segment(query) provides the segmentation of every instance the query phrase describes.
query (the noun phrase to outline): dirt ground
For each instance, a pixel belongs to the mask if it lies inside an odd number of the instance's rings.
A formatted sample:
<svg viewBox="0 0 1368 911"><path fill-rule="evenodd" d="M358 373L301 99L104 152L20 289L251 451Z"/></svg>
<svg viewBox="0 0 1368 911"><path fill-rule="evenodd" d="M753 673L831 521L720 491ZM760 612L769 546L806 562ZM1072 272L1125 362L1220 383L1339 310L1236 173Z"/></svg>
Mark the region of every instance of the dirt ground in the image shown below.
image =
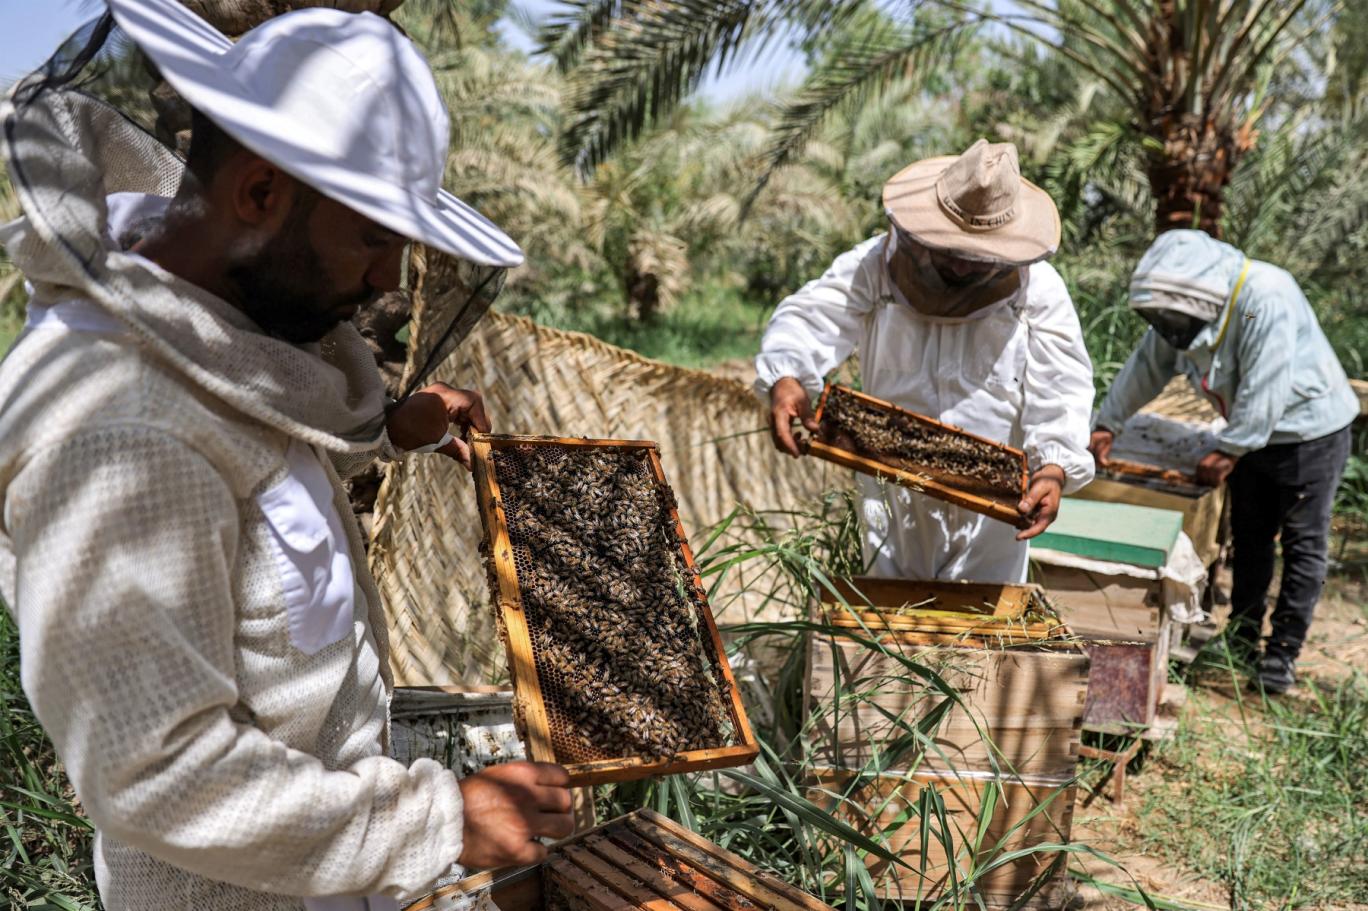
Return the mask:
<svg viewBox="0 0 1368 911"><path fill-rule="evenodd" d="M1101 778L1101 794L1080 786L1072 837L1116 859L1124 871L1090 858L1073 863L1101 881L1132 887L1132 879L1156 900L1162 899L1195 909L1230 909L1228 890L1222 884L1205 879L1178 863L1139 853L1143 820L1139 815L1148 788L1160 786L1159 771L1147 770L1143 754L1127 776L1125 808L1119 813L1111 800L1111 778ZM1302 685L1309 681L1332 682L1357 672L1368 673L1368 545L1360 540L1349 560L1334 567L1297 668ZM1201 683L1201 710L1217 718L1230 716L1232 729L1237 726L1234 688L1228 683ZM1094 886L1081 885L1069 906L1074 911L1118 911L1137 907L1125 899L1104 894ZM1175 711L1180 723L1198 709L1192 698ZM1368 911L1368 905L1346 904L1334 906L1343 911ZM1338 534L1331 555L1336 556ZM1222 580L1228 592L1229 578ZM1225 620L1218 609L1217 621Z"/></svg>

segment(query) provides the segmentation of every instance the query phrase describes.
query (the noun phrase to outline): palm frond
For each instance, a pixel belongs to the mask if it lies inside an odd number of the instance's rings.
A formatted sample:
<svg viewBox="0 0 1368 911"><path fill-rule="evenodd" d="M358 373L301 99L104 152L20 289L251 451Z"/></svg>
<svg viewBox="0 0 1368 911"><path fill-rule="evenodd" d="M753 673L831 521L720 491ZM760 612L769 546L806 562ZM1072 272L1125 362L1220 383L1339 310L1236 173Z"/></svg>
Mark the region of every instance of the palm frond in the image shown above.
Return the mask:
<svg viewBox="0 0 1368 911"><path fill-rule="evenodd" d="M547 18L537 35L537 51L551 57L562 72L567 72L579 63L583 54L611 24L622 15L624 0L566 0L561 11L554 13Z"/></svg>
<svg viewBox="0 0 1368 911"><path fill-rule="evenodd" d="M1276 133L1264 140L1232 182L1229 194L1230 212L1225 226L1231 241L1255 256L1274 259L1307 276L1320 270L1336 256L1344 240L1362 225L1364 183L1359 179L1365 163L1364 142L1368 135L1368 112L1348 121L1317 125L1311 112L1284 123Z"/></svg>
<svg viewBox="0 0 1368 911"><path fill-rule="evenodd" d="M1031 0L1015 0L1017 5L1034 12L1033 16L1022 17L1024 21L1055 29L1085 44L1101 56L1102 62L1120 66L1130 79L1143 80L1146 76L1147 48L1142 37L1121 24L1118 18L1107 10L1104 4L1082 0L1087 11L1094 20L1101 19L1105 27L1098 27L1078 10L1067 4L1048 4Z"/></svg>
<svg viewBox="0 0 1368 911"><path fill-rule="evenodd" d="M911 30L889 23L877 23L850 45L833 48L822 66L813 72L794 100L783 108L764 157L763 170L745 202L748 208L775 172L795 158L821 126L836 112L859 106L872 94L898 80L913 82L925 77L933 64L942 63L954 57L981 21L973 18L934 26L914 25Z"/></svg>
<svg viewBox="0 0 1368 911"><path fill-rule="evenodd" d="M1321 195L1308 223L1300 226L1293 253L1297 260L1310 266L1305 275L1309 281L1319 281L1333 269L1347 240L1361 230L1368 219L1368 157L1360 153L1355 158L1353 167L1346 168L1343 180L1330 187Z"/></svg>
<svg viewBox="0 0 1368 911"><path fill-rule="evenodd" d="M1263 0L1251 5L1246 21L1225 47L1219 67L1212 75L1209 87L1212 104L1224 109L1232 107L1235 99L1247 93L1250 79L1259 65L1265 61L1287 28L1307 4L1309 0L1292 0L1286 3L1279 0Z"/></svg>
<svg viewBox="0 0 1368 911"><path fill-rule="evenodd" d="M644 129L677 106L680 100L697 86L711 65L721 69L750 36L761 7L746 0L624 0L621 13L596 44L585 52L581 66L572 77L568 106L572 116L561 138L562 158L584 172L605 159L610 149L641 134Z"/></svg>

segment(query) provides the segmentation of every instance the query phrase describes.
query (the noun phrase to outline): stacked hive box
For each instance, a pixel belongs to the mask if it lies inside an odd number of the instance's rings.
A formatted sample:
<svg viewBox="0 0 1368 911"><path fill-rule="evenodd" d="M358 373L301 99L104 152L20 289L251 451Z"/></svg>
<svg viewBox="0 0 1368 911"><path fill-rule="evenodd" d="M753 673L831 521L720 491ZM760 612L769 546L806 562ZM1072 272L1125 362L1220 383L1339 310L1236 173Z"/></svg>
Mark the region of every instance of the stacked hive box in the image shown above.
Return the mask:
<svg viewBox="0 0 1368 911"><path fill-rule="evenodd" d="M650 810L639 810L554 847L545 863L515 871L480 875L441 890L409 907L406 911L459 911L480 906L485 897L500 911L745 911L832 911L830 906Z"/></svg>
<svg viewBox="0 0 1368 911"><path fill-rule="evenodd" d="M1069 499L1052 527L1031 542L1034 570L1070 629L1084 641L1092 659L1092 684L1084 719L1086 729L1118 733L1142 733L1152 725L1167 678L1169 652L1180 631L1165 606L1163 570L1182 530L1181 513L1120 503Z"/></svg>
<svg viewBox="0 0 1368 911"><path fill-rule="evenodd" d="M988 907L1008 907L1039 884L1031 901L1048 904L1059 882L1055 855L1028 855L978 876L974 871L1000 853L1069 840L1074 797L1073 786L1089 662L1032 586L857 579L843 585L823 608L823 619L843 633L812 637L807 688L818 772L811 791L870 833L882 832L910 869L872 863L879 891L889 899L915 900L936 897L968 879ZM909 659L936 672L958 699L947 702L947 691L910 672L900 659ZM931 820L932 794L942 801L945 815L933 824L943 832L923 838L922 820ZM940 711L944 717L921 741L907 729Z"/></svg>

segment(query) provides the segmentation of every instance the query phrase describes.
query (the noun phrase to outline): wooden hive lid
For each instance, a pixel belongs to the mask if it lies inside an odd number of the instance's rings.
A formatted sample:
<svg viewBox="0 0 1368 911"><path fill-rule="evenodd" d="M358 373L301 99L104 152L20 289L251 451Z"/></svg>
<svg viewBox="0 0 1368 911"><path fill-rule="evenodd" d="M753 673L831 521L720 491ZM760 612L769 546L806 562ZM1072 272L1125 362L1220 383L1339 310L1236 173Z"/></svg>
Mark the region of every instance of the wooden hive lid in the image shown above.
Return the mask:
<svg viewBox="0 0 1368 911"><path fill-rule="evenodd" d="M1151 568L1165 566L1182 529L1183 516L1180 512L1121 503L1066 498L1054 524L1032 541L1033 548L1051 549L1087 558Z"/></svg>

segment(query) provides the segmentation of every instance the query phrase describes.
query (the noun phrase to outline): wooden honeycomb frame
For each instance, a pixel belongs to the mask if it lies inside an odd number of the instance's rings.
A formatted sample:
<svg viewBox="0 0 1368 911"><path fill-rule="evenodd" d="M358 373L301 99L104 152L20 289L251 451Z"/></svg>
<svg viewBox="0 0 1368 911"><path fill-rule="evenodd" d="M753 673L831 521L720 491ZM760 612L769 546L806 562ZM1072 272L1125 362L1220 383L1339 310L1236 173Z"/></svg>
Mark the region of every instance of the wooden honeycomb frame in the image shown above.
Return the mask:
<svg viewBox="0 0 1368 911"><path fill-rule="evenodd" d="M406 911L446 911L480 906L472 900L484 892L500 911L548 911L548 893L555 888L581 911L834 911L831 906L652 810L640 809L553 846L547 860L535 866L479 873L443 888L407 907Z"/></svg>
<svg viewBox="0 0 1368 911"><path fill-rule="evenodd" d="M1026 456L1023 451L969 432L844 386L826 384L813 418L820 424L829 394L835 389L876 408L897 413L919 423L990 446L1008 454L1020 463L1020 491L1006 501L985 497L965 489L965 479L930 467L915 471L891 465L838 446L815 439L807 440L807 452L828 461L905 486L932 497L1009 524L1019 528L1029 527L1033 522L1016 511L1016 502L1026 494L1029 476Z"/></svg>
<svg viewBox="0 0 1368 911"><path fill-rule="evenodd" d="M516 447L602 448L644 451L657 484L669 489L654 441L605 440L536 436L473 434L471 440L473 470L490 569L490 585L508 655L515 696L515 722L526 743L529 759L565 764L574 786L588 785L748 764L758 755L758 746L748 721L730 665L676 507L669 509L696 598L699 628L716 678L730 694L729 706L735 744L687 751L663 759L641 756L567 762L559 754L528 621L523 608L516 560L493 455L498 449Z"/></svg>
<svg viewBox="0 0 1368 911"><path fill-rule="evenodd" d="M1194 475L1174 469L1167 469L1143 463L1113 458L1097 469L1097 477L1140 486L1159 491L1189 498L1197 498L1211 491L1212 487L1199 483Z"/></svg>

